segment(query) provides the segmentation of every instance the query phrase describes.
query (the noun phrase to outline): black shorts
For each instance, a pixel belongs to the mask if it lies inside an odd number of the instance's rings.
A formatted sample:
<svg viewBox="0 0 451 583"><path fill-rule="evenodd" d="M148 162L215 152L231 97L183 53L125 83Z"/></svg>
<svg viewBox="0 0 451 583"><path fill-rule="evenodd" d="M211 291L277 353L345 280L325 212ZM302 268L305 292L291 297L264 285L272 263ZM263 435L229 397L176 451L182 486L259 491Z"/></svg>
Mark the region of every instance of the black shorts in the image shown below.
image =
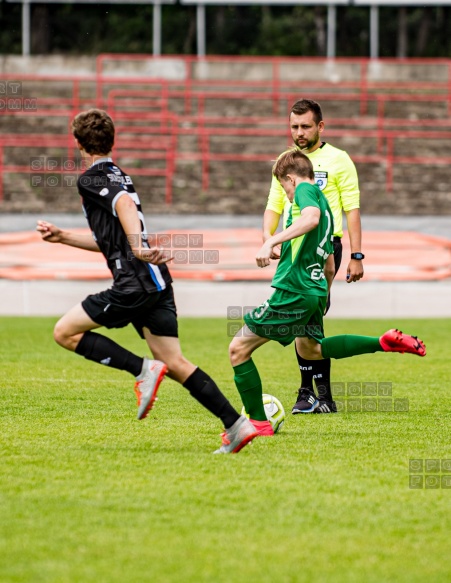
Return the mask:
<svg viewBox="0 0 451 583"><path fill-rule="evenodd" d="M335 271L335 275L336 275L340 267L342 259L342 242L341 237L335 236L334 235L333 241L334 255Z"/></svg>
<svg viewBox="0 0 451 583"><path fill-rule="evenodd" d="M336 275L340 267L342 259L342 241L340 237L334 235L333 242L335 271L335 275ZM324 315L326 315L330 308L331 302L330 292L328 296L325 310Z"/></svg>
<svg viewBox="0 0 451 583"><path fill-rule="evenodd" d="M131 323L143 339L143 327L148 328L152 334L157 336L178 337L178 328L176 307L174 299L173 289L170 284L166 289L160 292L149 293L137 292L125 292L112 288L89 296L80 303L87 314L96 324L109 328L122 328Z"/></svg>

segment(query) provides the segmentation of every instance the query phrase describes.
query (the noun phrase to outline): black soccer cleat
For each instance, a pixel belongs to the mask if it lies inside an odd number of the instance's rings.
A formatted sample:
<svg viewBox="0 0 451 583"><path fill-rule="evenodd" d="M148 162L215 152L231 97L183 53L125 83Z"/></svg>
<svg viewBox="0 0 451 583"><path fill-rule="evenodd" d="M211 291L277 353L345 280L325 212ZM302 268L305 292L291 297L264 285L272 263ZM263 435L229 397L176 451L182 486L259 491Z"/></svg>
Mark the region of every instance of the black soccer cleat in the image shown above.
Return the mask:
<svg viewBox="0 0 451 583"><path fill-rule="evenodd" d="M319 402L315 395L313 391L307 388L300 387L298 394L297 401L292 409L292 414L305 413L313 413L319 405Z"/></svg>
<svg viewBox="0 0 451 583"><path fill-rule="evenodd" d="M337 413L337 407L335 401L330 401L323 399L319 398L318 405L314 412L315 413Z"/></svg>

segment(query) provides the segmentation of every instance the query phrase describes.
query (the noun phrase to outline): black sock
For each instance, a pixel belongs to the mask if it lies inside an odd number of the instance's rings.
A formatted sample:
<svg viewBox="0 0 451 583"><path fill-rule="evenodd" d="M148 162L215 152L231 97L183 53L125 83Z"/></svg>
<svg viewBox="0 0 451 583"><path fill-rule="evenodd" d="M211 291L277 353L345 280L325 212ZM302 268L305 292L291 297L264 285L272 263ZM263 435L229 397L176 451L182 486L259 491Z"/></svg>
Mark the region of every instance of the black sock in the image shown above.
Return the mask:
<svg viewBox="0 0 451 583"><path fill-rule="evenodd" d="M183 384L183 385L197 401L217 417L221 419L226 429L232 426L240 416L219 389L215 382L203 371L198 367Z"/></svg>
<svg viewBox="0 0 451 583"><path fill-rule="evenodd" d="M299 355L295 346L295 351L301 375L301 388L309 389L313 392L313 378L314 374L313 367L317 361L306 360Z"/></svg>
<svg viewBox="0 0 451 583"><path fill-rule="evenodd" d="M331 360L329 359L320 360L314 361L313 370L313 377L316 385L318 396L319 397L328 401L332 401L333 399L331 391L330 381L331 371Z"/></svg>
<svg viewBox="0 0 451 583"><path fill-rule="evenodd" d="M105 336L88 331L82 337L75 350L76 353L83 356L87 359L111 367L129 372L136 377L142 372L143 358L137 356Z"/></svg>

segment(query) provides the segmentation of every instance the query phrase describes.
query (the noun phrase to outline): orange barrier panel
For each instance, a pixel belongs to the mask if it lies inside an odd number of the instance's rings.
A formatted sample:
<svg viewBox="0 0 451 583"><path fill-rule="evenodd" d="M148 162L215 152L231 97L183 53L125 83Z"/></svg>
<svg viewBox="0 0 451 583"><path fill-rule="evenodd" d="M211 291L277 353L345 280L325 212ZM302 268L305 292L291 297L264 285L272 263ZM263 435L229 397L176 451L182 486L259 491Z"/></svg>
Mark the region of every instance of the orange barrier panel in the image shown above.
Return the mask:
<svg viewBox="0 0 451 583"><path fill-rule="evenodd" d="M277 263L261 270L255 263L255 255L260 246L261 234L260 229L221 229L203 231L199 242L199 231L175 230L165 231L160 234L165 247L170 248L175 260L169 265L173 278L216 281L269 281L273 276ZM365 263L365 281L433 281L451 277L451 240L410 232L364 232ZM42 241L38 232L0 234L0 279L31 280L91 280L112 278L102 255L62 245L52 245ZM345 258L337 276L337 281L345 281L347 262ZM344 258L349 256L348 239L346 233L343 239ZM89 229L76 229L81 233L91 236ZM191 235L195 244L189 244Z"/></svg>

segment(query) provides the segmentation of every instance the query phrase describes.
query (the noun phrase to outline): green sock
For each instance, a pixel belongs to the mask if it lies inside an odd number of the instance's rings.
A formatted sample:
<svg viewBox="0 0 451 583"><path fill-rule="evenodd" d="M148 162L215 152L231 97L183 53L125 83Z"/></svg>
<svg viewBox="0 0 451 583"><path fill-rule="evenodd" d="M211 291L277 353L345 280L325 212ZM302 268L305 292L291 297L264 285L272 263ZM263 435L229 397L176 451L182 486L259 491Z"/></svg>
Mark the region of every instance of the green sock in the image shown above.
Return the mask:
<svg viewBox="0 0 451 583"><path fill-rule="evenodd" d="M352 356L383 351L378 337L373 337L353 335L338 335L322 339L321 348L323 358L331 358L338 359L350 357Z"/></svg>
<svg viewBox="0 0 451 583"><path fill-rule="evenodd" d="M254 420L263 421L267 421L262 399L262 383L257 369L252 359L249 360L234 367L234 380L246 411L250 418Z"/></svg>

